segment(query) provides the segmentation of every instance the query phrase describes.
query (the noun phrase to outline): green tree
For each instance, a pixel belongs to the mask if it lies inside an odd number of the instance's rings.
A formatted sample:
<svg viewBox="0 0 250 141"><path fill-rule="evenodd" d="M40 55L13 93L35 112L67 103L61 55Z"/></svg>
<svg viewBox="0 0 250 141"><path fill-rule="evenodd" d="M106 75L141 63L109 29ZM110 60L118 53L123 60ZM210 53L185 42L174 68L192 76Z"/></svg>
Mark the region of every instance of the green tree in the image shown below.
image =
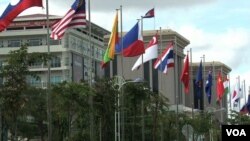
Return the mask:
<svg viewBox="0 0 250 141"><path fill-rule="evenodd" d="M114 129L115 129L114 125L115 119L114 120L115 107L115 100L117 97L118 91L113 88L113 84L111 81L111 79L104 78L102 79L98 79L94 85L93 84L94 94L96 95L94 95L95 123L96 123L95 128L99 130L95 130L99 133L99 137L100 137L102 141L107 141L114 140Z"/></svg>
<svg viewBox="0 0 250 141"><path fill-rule="evenodd" d="M73 140L79 140L80 137L83 140L88 139L87 130L88 132L88 127L86 123L88 123L88 98L87 98L92 92L88 84L84 83L78 83L70 82L72 83L64 82L63 83L53 86L52 91L52 107L53 129L53 140L66 140L64 139Z"/></svg>
<svg viewBox="0 0 250 141"><path fill-rule="evenodd" d="M46 60L48 56L44 55L46 54L34 53L28 54L27 49L27 47L23 45L20 49L15 50L11 51L6 61L6 63L0 70L0 77L3 78L4 82L1 86L0 93L1 104L2 110L3 123L5 123L4 127L6 127L10 130L11 136L11 140L17 140L18 127L17 126L18 119L21 115L22 117L24 107L27 101L27 99L23 93L27 88L28 84L26 82L26 77L30 75L31 76L36 78L39 79L34 73L30 72L28 68L31 61L32 62L38 60L44 59Z"/></svg>
<svg viewBox="0 0 250 141"><path fill-rule="evenodd" d="M32 87L28 87L28 88L24 93L24 94L27 99L26 105L24 107L24 114L23 118L21 118L18 127L19 125L19 131L21 135L29 139L31 139L35 137L40 137L41 141L43 141L45 140L45 136L47 132L47 127L46 123L47 119L47 111L46 96L47 94L45 89Z"/></svg>

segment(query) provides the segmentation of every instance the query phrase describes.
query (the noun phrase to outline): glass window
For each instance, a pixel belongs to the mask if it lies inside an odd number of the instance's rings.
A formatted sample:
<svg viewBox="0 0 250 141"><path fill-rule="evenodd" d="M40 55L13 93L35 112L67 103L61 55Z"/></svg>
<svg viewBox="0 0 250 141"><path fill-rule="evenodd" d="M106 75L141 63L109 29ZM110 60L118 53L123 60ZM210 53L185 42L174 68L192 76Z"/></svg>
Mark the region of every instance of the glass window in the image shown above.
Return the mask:
<svg viewBox="0 0 250 141"><path fill-rule="evenodd" d="M8 47L20 47L21 45L21 40L9 40L8 43Z"/></svg>
<svg viewBox="0 0 250 141"><path fill-rule="evenodd" d="M40 61L35 61L37 62L33 62L28 65L33 68L42 67L42 62Z"/></svg>
<svg viewBox="0 0 250 141"><path fill-rule="evenodd" d="M61 67L61 59L58 57L53 57L51 61L51 67Z"/></svg>
<svg viewBox="0 0 250 141"><path fill-rule="evenodd" d="M3 46L3 41L0 41L0 48L4 47Z"/></svg>
<svg viewBox="0 0 250 141"><path fill-rule="evenodd" d="M29 46L38 46L42 45L42 40L40 39L30 39L28 40Z"/></svg>
<svg viewBox="0 0 250 141"><path fill-rule="evenodd" d="M41 79L37 79L32 77L29 77L27 80L28 82L31 86L40 87L42 86Z"/></svg>
<svg viewBox="0 0 250 141"><path fill-rule="evenodd" d="M60 76L51 76L51 83L54 84L61 83L62 77Z"/></svg>

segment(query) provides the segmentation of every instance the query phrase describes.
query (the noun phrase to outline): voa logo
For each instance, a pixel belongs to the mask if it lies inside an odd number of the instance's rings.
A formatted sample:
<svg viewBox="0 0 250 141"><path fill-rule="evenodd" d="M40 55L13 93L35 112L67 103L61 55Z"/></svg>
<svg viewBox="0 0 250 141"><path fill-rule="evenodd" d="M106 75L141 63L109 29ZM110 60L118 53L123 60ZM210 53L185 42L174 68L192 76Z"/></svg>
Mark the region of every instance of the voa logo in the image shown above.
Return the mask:
<svg viewBox="0 0 250 141"><path fill-rule="evenodd" d="M246 136L246 133L244 129L239 129L241 130L237 129L226 129L227 135L229 136L233 135L231 136Z"/></svg>

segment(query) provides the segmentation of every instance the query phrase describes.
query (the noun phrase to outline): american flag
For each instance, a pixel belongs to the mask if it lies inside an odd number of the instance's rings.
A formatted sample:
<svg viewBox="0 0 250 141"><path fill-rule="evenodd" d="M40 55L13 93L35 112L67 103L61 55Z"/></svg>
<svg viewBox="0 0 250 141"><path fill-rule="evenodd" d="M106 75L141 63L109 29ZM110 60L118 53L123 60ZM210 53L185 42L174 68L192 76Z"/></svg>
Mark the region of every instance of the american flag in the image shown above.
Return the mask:
<svg viewBox="0 0 250 141"><path fill-rule="evenodd" d="M55 40L61 39L63 36L65 32L68 28L86 28L86 15L85 0L76 0L71 7L71 8L62 19L61 19L52 25L51 30L52 31L50 37Z"/></svg>

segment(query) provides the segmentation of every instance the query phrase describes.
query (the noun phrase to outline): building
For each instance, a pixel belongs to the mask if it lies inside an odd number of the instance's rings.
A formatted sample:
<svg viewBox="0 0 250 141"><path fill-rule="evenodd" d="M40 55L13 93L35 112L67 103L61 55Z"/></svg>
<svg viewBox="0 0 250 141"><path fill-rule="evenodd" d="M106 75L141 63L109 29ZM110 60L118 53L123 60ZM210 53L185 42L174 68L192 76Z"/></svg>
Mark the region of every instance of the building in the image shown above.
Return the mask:
<svg viewBox="0 0 250 141"><path fill-rule="evenodd" d="M222 122L225 121L227 113L228 105L228 100L226 96L223 96L221 103L221 104L218 103L217 98L217 94L216 89L217 85L216 84L218 76L219 71L220 72L223 79L226 79L231 71L231 68L224 64L220 62L216 61L211 61L213 62L203 62L202 64L203 68L202 69L203 89L200 104L196 96L194 82L195 81L199 66L200 63L192 63L190 66L191 73L190 88L190 94L189 92L190 97L186 97L185 105L189 107L195 107L193 108L211 112L215 112L216 117ZM213 72L212 73L212 89L211 102L209 105L207 96L205 92L205 86L209 71Z"/></svg>
<svg viewBox="0 0 250 141"><path fill-rule="evenodd" d="M183 60L185 56L183 52L184 48L191 43L187 39L178 33L170 29L163 29L165 30L159 31L159 35L161 40L159 40L159 44L161 44L161 47L159 46L158 52L160 55L165 48L167 43L171 41L174 42L174 52L178 51L177 52L177 75L175 78L174 69L170 68L167 73L167 75L162 73L157 70L153 69L153 63L155 60L149 61L151 62L144 63L144 67L140 67L138 70L132 71L130 70L138 57L122 57L118 53L115 60L110 63L109 69L104 73L111 77L117 75L123 76L126 79L133 79L138 77L142 77L151 84L149 85L153 91L158 92L163 96L168 97L170 104L176 104L176 99L178 99L178 104L183 104L185 100L184 94L182 88L180 79L174 79L176 78L180 78L183 64ZM149 31L143 31L143 38L146 46L148 43L156 33L154 29ZM105 36L105 43L107 43L109 36ZM176 83L176 89L174 88ZM144 68L144 70L141 69Z"/></svg>
<svg viewBox="0 0 250 141"><path fill-rule="evenodd" d="M103 39L104 35L111 33L104 29L93 23L91 25L91 38L89 38L89 26L85 29L76 28L67 30L64 36L61 40L49 40L50 46L50 52L53 56L51 63L51 83L58 83L64 81L73 82L71 81L78 82L81 80L89 80L92 76L92 79L96 77L101 77L104 75L104 71L100 67L100 63L102 60L103 55L105 51ZM5 60L8 55L9 51L16 49L23 44L28 45L28 52L39 52L48 53L47 36L46 19L46 15L42 14L35 14L33 15L21 16L17 17L11 25L4 31L0 33L0 64L3 65ZM46 87L47 82L47 78L48 66L40 62L36 62L30 65L30 71L34 71L42 79L38 80L32 78L28 78L28 82L33 86ZM62 17L50 15L49 17L50 21L50 25ZM89 42L91 42L91 48L89 43Z"/></svg>
<svg viewBox="0 0 250 141"><path fill-rule="evenodd" d="M176 105L178 105L178 111L184 111L188 109L190 112L194 109L203 110L206 106L205 110L212 110L214 111L220 109L216 102L216 85L217 72L221 71L224 77L232 70L224 64L220 62L208 62L204 63L203 74L203 80L206 80L209 69L213 68L213 83L211 105L208 104L207 99L204 94L206 89L202 93L202 98L199 106L196 97L194 93L195 92L193 88L194 86L192 82L195 80L198 67L199 63L190 63L190 94L184 94L184 87L180 79L182 73L185 54L184 55L184 50L190 43L190 41L178 33L170 29L163 29L160 34L158 54L161 54L164 49L169 41L173 41L175 45L174 46L174 52L177 52L177 62L174 63L178 67L168 69L167 75L157 70L153 69L153 64L155 60L145 63L143 67L141 67L137 70L131 72L131 69L138 57L123 57L119 54L117 54L115 59L111 62L109 67L106 69L105 74L106 76L111 77L118 75L119 76L123 76L124 79L134 79L140 77L144 78L149 84L151 89L156 92L169 99L169 102L171 106L170 109L177 109ZM148 43L156 33L155 29L148 31L143 31L143 38L146 46ZM227 99L223 98L222 107L227 108ZM109 34L103 38L105 38L105 44L108 44ZM222 119L225 119L226 113L223 111L220 112L224 112ZM176 74L174 73L176 68ZM205 99L205 105L204 104Z"/></svg>

